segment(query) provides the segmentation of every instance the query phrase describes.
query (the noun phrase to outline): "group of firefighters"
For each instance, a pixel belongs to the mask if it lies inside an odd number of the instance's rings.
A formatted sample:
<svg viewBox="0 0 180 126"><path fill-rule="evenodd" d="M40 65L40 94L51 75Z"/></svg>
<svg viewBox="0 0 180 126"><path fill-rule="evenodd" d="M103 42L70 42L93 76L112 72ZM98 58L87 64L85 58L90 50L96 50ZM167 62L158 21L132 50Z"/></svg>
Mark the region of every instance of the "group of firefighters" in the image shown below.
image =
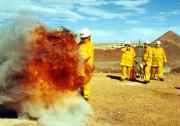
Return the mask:
<svg viewBox="0 0 180 126"><path fill-rule="evenodd" d="M145 43L144 44L144 49L141 64L140 62L140 67L142 70L143 75L141 75L144 81L142 82L146 83L150 82L151 79L163 81L164 79L163 75L164 71L164 66L167 61L166 55L164 50L161 46L161 41L156 41L156 42L151 44ZM124 81L124 79L130 80L128 79L134 78L132 77L137 75L133 75L132 70L134 70L136 65L136 55L135 48L133 48L130 44L126 44L121 50L121 58L120 62L121 68L121 77Z"/></svg>
<svg viewBox="0 0 180 126"><path fill-rule="evenodd" d="M140 68L142 69L143 73L141 77L143 78L143 82L146 83L150 82L151 79L159 80L163 81L164 79L163 75L164 71L163 70L164 66L167 61L165 52L163 48L161 46L161 41L156 41L156 42L152 44L144 43L144 49L141 63L140 64ZM129 44L125 44L125 46L120 50L121 52L120 64L121 70L121 77L124 81L125 79L127 80L131 79L132 74L131 74L133 69L135 69L136 65L136 49ZM93 69L94 67L94 46L91 39L91 33L89 29L85 28L81 30L80 35L81 40L79 44L79 53L81 58L85 61L85 65L87 65ZM81 90L83 96L87 101L89 98L90 92L90 88L89 81L86 81L84 85ZM85 76L85 67L81 67L80 71L80 75Z"/></svg>

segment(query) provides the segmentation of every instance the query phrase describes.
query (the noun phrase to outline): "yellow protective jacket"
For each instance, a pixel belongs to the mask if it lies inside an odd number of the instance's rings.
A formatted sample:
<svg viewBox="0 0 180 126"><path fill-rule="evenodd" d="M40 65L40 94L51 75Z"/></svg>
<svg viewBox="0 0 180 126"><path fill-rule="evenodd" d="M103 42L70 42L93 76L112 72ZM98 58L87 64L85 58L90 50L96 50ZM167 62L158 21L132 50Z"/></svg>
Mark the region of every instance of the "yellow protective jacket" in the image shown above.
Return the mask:
<svg viewBox="0 0 180 126"><path fill-rule="evenodd" d="M145 65L152 65L152 57L153 51L151 47L147 47L144 51L144 53L142 59L142 63Z"/></svg>
<svg viewBox="0 0 180 126"><path fill-rule="evenodd" d="M130 47L125 47L121 49L121 57L120 64L121 66L125 66L132 67L134 64L135 57L136 55L134 48Z"/></svg>
<svg viewBox="0 0 180 126"><path fill-rule="evenodd" d="M156 66L154 67L158 66L162 66L165 62L166 64L167 60L165 52L163 48L159 47L154 47L153 49L152 62L152 66Z"/></svg>
<svg viewBox="0 0 180 126"><path fill-rule="evenodd" d="M80 73L81 75L85 75L85 67L89 69L93 69L94 67L94 47L93 42L89 39L82 41L79 43L79 51L80 57L83 62L82 66L81 67Z"/></svg>

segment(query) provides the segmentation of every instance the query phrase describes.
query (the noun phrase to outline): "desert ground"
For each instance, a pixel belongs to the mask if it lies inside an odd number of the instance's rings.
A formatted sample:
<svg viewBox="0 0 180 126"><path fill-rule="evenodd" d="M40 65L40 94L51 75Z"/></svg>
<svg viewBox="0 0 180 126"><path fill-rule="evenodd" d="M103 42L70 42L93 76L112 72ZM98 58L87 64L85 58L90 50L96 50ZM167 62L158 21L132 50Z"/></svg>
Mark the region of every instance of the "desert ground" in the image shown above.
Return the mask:
<svg viewBox="0 0 180 126"><path fill-rule="evenodd" d="M176 74L177 75L166 75L166 79L164 82L156 81L152 81L148 84L145 85L139 82L120 81L117 74L112 74L98 73L94 75L94 76L91 82L92 93L90 99L89 103L91 104L94 111L94 116L91 120L89 126L180 126L180 119L179 121L180 113L180 83L180 75Z"/></svg>
<svg viewBox="0 0 180 126"><path fill-rule="evenodd" d="M148 84L143 84L139 82L124 81L120 81L118 72L114 74L112 73L95 73L91 81L91 94L90 98L89 103L92 107L94 114L89 121L88 126L180 126L180 119L179 121L180 113L180 74L172 74L166 75L166 79L164 82L156 81L152 81ZM13 120L1 119L0 122L0 126L37 126L37 123L32 121Z"/></svg>

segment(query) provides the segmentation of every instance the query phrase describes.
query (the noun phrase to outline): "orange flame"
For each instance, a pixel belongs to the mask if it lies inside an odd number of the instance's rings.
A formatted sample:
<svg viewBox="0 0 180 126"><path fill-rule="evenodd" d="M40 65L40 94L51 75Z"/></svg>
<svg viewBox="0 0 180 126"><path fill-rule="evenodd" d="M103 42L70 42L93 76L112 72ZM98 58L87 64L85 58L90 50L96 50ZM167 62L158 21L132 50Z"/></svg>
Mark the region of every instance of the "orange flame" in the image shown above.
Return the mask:
<svg viewBox="0 0 180 126"><path fill-rule="evenodd" d="M38 27L32 32L29 47L32 53L31 52L31 57L27 60L24 74L24 78L21 84L23 88L23 90L31 90L33 94L33 99L37 101L42 101L46 103L52 103L55 99L59 91L63 92L68 91L72 91L77 89L83 85L83 78L79 76L78 71L79 56L78 55L78 47L74 34L66 30L58 31L49 31L45 28L43 26L39 26L41 27Z"/></svg>

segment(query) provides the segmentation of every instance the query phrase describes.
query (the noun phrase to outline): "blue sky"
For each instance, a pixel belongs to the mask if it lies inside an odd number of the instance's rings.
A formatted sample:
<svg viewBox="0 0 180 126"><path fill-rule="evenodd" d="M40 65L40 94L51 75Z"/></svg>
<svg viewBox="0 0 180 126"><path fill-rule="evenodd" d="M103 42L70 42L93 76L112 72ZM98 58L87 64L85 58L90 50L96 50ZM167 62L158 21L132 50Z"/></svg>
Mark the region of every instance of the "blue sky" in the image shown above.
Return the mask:
<svg viewBox="0 0 180 126"><path fill-rule="evenodd" d="M134 41L141 40L153 40L168 30L172 30L179 34L180 34L180 0L11 0L13 1L5 0L0 0L0 25L2 26L12 19L12 17L15 17L19 11L23 10L31 12L38 17L38 20L50 27L57 27L64 26L68 28L77 33L78 33L80 29L86 27L92 30L93 35L93 39L95 43L102 42L114 42L134 40Z"/></svg>

